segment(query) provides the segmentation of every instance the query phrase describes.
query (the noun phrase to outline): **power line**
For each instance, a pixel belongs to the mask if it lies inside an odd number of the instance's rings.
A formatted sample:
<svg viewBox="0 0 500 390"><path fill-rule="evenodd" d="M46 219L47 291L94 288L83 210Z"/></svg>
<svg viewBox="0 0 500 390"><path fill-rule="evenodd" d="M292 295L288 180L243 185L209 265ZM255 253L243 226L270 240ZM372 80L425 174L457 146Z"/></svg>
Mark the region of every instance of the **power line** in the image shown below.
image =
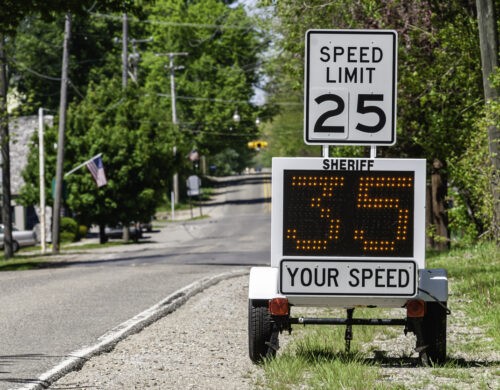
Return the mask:
<svg viewBox="0 0 500 390"><path fill-rule="evenodd" d="M11 56L8 61L13 63L24 70L40 78L49 80L54 81L61 81L61 77L54 77L42 74L17 61L13 58Z"/></svg>
<svg viewBox="0 0 500 390"><path fill-rule="evenodd" d="M249 100L233 100L214 98L205 98L189 96L182 96L176 95L176 99L180 100L203 101L218 102L223 103L227 103L250 104ZM273 102L272 104L280 106L303 106L303 103L297 102L293 102L282 101L278 102ZM171 94L160 93L155 94L161 97L171 97Z"/></svg>
<svg viewBox="0 0 500 390"><path fill-rule="evenodd" d="M142 20L135 18L130 18L129 21L136 23L140 23L156 25L164 26L181 27L199 28L218 29L227 29L244 30L248 30L254 28L251 25L247 26L228 25L212 24L190 23L173 22L158 20ZM108 19L115 20L122 20L121 16L107 14L97 13L90 13L91 16Z"/></svg>
<svg viewBox="0 0 500 390"><path fill-rule="evenodd" d="M245 100L233 100L229 99L209 98L205 98L190 96L176 96L176 99L180 100L193 101L206 101L224 103L249 104L249 102ZM49 80L54 81L61 81L61 78L58 78L42 74L11 58L10 60L27 72L32 74L40 78ZM274 104L281 106L296 106L303 105L303 103L300 103L283 101L281 102L274 102ZM70 85L81 98L84 98L83 94L80 92L70 80ZM164 97L171 97L171 94L157 93L157 96Z"/></svg>
<svg viewBox="0 0 500 390"><path fill-rule="evenodd" d="M189 96L180 96L176 95L176 99L182 100L201 101L219 102L222 103L234 103L245 104L249 104L249 101L245 100L231 100L215 98L205 98ZM157 96L164 97L171 97L171 94L157 93Z"/></svg>

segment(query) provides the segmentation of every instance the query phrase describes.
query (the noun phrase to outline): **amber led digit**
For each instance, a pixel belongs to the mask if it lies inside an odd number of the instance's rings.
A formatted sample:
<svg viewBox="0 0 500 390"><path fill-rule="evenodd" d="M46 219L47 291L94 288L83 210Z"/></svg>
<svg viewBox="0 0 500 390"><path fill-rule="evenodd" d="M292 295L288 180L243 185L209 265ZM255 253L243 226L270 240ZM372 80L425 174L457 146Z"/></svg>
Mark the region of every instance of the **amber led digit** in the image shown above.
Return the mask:
<svg viewBox="0 0 500 390"><path fill-rule="evenodd" d="M308 255L333 256L413 257L413 217L414 195L413 186L415 174L411 171L380 171L362 172L356 171L336 172L315 172L295 170L285 170L283 180L283 228L286 233L283 242L283 255L294 256Z"/></svg>

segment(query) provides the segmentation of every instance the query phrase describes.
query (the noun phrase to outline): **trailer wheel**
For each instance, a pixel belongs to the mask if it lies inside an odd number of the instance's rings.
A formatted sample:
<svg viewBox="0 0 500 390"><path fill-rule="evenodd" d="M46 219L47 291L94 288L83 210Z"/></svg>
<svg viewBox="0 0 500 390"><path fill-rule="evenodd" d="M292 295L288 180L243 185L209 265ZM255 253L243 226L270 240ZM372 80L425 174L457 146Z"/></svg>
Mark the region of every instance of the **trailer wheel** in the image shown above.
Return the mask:
<svg viewBox="0 0 500 390"><path fill-rule="evenodd" d="M434 364L441 364L445 362L446 358L447 319L446 302L427 302L426 313L423 320L422 329L424 345L427 345L421 356L422 362L427 365Z"/></svg>
<svg viewBox="0 0 500 390"><path fill-rule="evenodd" d="M278 348L278 332L275 328L266 301L249 300L248 319L249 357L255 363L260 363L265 357L274 357Z"/></svg>

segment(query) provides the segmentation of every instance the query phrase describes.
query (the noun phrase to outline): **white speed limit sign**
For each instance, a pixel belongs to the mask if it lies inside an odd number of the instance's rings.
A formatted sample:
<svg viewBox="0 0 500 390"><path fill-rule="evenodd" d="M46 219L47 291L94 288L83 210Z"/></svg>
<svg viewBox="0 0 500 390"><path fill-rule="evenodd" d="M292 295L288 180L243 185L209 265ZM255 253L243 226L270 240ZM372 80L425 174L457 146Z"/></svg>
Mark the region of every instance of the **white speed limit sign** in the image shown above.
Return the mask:
<svg viewBox="0 0 500 390"><path fill-rule="evenodd" d="M396 90L397 68L397 32L390 30L309 30L306 35L305 82L305 128L304 135L306 144L393 145L396 140Z"/></svg>

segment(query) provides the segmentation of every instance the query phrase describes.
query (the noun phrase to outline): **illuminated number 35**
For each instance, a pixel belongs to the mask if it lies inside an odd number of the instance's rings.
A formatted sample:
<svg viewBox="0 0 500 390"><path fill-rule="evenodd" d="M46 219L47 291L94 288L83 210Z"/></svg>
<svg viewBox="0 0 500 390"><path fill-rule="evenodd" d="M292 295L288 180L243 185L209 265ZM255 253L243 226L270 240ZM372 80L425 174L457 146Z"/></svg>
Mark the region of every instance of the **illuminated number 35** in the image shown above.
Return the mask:
<svg viewBox="0 0 500 390"><path fill-rule="evenodd" d="M322 232L317 231L314 237L305 237L298 227L290 227L286 229L286 239L292 241L296 252L326 253L334 250L331 243L347 240L356 245L361 252L368 254L395 252L398 244L407 241L410 227L410 212L409 205L398 197L392 197L387 194L403 191L411 191L413 187L413 178L409 176L389 175L379 176L368 175L357 178L351 185L345 186L345 179L342 175L326 176L293 176L291 183L295 191L314 190L315 195L309 199L306 209L314 211L326 223ZM354 202L355 210L335 210L330 201L335 197L348 196L353 189L357 197ZM380 220L382 224L390 226L385 238L381 239L375 225L370 225L367 221L381 218L379 213L391 209L395 211L390 213L389 221L385 216ZM346 223L338 216L339 212L345 216L347 212L353 221L351 225L353 230L349 232L341 232ZM294 221L300 225L300 218Z"/></svg>

